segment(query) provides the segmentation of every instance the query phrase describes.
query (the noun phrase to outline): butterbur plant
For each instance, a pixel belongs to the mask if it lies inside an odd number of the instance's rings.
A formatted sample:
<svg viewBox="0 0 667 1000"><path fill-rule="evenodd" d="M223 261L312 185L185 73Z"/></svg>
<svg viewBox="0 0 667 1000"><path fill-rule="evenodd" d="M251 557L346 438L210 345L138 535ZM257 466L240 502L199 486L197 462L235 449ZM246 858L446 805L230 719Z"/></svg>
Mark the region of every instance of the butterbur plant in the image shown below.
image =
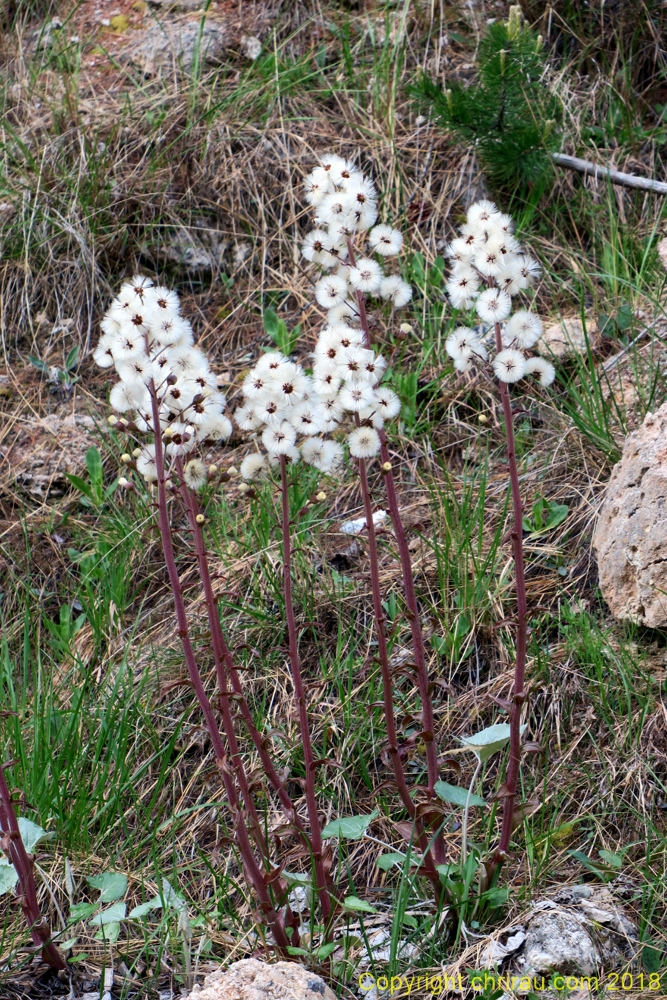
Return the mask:
<svg viewBox="0 0 667 1000"><path fill-rule="evenodd" d="M110 403L117 413L108 419L114 428L132 441L132 449L121 456L128 473L119 479L120 488L137 490L133 475L141 477L156 497L160 537L174 600L178 633L191 683L201 708L234 824L235 839L246 878L259 901L258 923L269 926L275 947L284 954L290 943L285 925L293 918L289 908L279 909L287 887L269 876L272 870L266 834L261 823L239 747L230 703L233 699L294 831L304 830L252 718L233 659L222 630L207 559L203 530L207 518L199 508L198 493L210 484L230 476L203 460L210 446L229 437L233 426L225 415L225 402L203 352L196 346L190 325L182 316L177 295L141 277L125 284L102 322L102 336L94 354L99 365L115 369L120 378L110 392ZM208 617L211 650L215 662L222 733L198 665L180 583L172 535L172 511L179 503L178 512L185 510L190 526Z"/></svg>
<svg viewBox="0 0 667 1000"><path fill-rule="evenodd" d="M513 234L514 227L511 217L500 212L492 202L483 200L471 205L465 222L446 251L453 265L447 288L453 307L464 310L474 309L482 325L472 328L460 326L447 339L446 348L458 371L464 373L476 368L497 379L503 410L513 516L511 536L515 569L516 601L516 643L514 680L509 708L510 746L509 762L505 782L501 792L503 811L500 839L494 855L496 868L507 858L513 826L521 755L521 715L528 696L525 687L527 632L527 603L522 535L523 527L521 491L516 456L510 386L531 375L538 377L542 386L549 386L555 378L554 366L542 357L528 355L541 336L542 325L538 316L528 309L511 310L513 297L529 289L540 272L538 263L523 250Z"/></svg>

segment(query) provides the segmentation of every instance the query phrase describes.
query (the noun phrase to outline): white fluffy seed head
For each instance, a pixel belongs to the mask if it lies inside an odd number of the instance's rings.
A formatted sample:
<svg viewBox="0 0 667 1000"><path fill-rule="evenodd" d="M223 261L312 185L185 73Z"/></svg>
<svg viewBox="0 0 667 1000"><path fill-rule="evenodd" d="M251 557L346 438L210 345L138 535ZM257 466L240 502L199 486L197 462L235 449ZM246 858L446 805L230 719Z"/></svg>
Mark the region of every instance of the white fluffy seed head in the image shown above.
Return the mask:
<svg viewBox="0 0 667 1000"><path fill-rule="evenodd" d="M547 387L552 384L556 376L556 371L554 366L544 358L540 357L535 357L527 360L525 366L524 375L534 374L538 374L541 385Z"/></svg>
<svg viewBox="0 0 667 1000"><path fill-rule="evenodd" d="M498 353L492 362L494 371L499 380L508 383L512 383L516 382L525 374L526 368L526 360L523 354L516 349L508 348Z"/></svg>
<svg viewBox="0 0 667 1000"><path fill-rule="evenodd" d="M185 465L183 475L184 481L189 488L195 491L201 490L207 481L207 468L201 460L195 458L191 460Z"/></svg>
<svg viewBox="0 0 667 1000"><path fill-rule="evenodd" d="M374 428L362 426L352 431L348 437L348 442L350 453L354 458L367 459L373 457L380 451L380 438L378 433Z"/></svg>
<svg viewBox="0 0 667 1000"><path fill-rule="evenodd" d="M511 308L511 300L509 295L505 292L496 288L488 288L478 296L476 303L476 310L483 322L492 323L501 322L506 319L510 312Z"/></svg>
<svg viewBox="0 0 667 1000"><path fill-rule="evenodd" d="M537 343L542 333L542 323L539 317L530 311L521 310L514 313L509 319L503 332L503 343L507 346L513 345L521 349L529 349Z"/></svg>

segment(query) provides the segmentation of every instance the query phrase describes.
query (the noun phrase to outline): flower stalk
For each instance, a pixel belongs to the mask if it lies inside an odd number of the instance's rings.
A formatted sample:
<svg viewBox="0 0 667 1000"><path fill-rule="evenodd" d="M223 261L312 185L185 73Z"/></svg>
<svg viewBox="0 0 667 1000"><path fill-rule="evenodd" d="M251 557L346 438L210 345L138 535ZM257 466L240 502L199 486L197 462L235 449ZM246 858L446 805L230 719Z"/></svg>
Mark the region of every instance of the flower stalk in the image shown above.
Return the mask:
<svg viewBox="0 0 667 1000"><path fill-rule="evenodd" d="M17 873L21 892L21 904L35 948L41 950L42 960L58 973L66 970L66 963L60 951L51 939L51 931L47 920L41 915L33 871L33 858L27 854L22 838L11 795L5 776L5 768L10 765L0 765L0 831L2 835L2 848Z"/></svg>
<svg viewBox="0 0 667 1000"><path fill-rule="evenodd" d="M281 483L281 517L283 556L283 589L288 632L289 659L299 720L304 756L306 801L310 827L310 838L316 882L315 888L319 899L325 925L329 924L332 910L322 852L322 838L317 806L315 783L315 772L318 762L314 759L305 692L301 671L298 644L298 638L292 594L291 563L292 544L286 455L281 454L279 459Z"/></svg>
<svg viewBox="0 0 667 1000"><path fill-rule="evenodd" d="M154 436L158 497L158 516L163 552L174 600L178 629L190 680L202 710L234 821L235 833L246 876L259 898L262 915L272 930L277 949L285 954L289 943L281 917L275 910L263 875L254 855L245 818L242 811L234 778L209 698L206 693L193 650L173 547L167 500L166 473L160 427L160 406L154 382L149 387L152 408L153 426L158 429ZM234 754L235 741L233 726L229 727L229 696L225 684L221 693L221 708L232 755L232 766L236 763L236 774L251 821L251 825L260 839L259 848L262 848L261 829L242 766L239 762L238 753Z"/></svg>

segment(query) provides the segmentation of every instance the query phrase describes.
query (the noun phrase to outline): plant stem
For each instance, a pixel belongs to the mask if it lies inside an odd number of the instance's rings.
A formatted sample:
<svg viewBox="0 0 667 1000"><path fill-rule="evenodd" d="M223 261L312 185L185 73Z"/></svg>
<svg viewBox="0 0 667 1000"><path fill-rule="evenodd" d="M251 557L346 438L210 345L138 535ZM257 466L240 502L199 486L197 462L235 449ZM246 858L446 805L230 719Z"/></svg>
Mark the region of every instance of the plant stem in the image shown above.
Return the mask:
<svg viewBox="0 0 667 1000"><path fill-rule="evenodd" d="M21 903L34 945L41 950L43 961L56 971L66 970L66 963L58 948L51 940L51 931L47 920L40 913L33 871L33 863L26 851L21 835L9 788L4 774L6 765L1 765L0 770L0 829L2 833L3 849L15 869L18 876L22 894Z"/></svg>
<svg viewBox="0 0 667 1000"><path fill-rule="evenodd" d="M315 792L315 764L310 734L306 700L300 666L297 631L293 603L291 585L291 533L287 467L285 455L280 455L282 503L283 581L285 607L288 629L289 657L295 696L297 704L304 755L306 801L311 830L311 840L316 880L316 888L320 901L324 923L328 925L331 915L331 901L328 890L322 854L322 839Z"/></svg>
<svg viewBox="0 0 667 1000"><path fill-rule="evenodd" d="M254 856L245 820L239 802L235 783L227 762L227 755L217 725L211 704L206 694L196 661L189 633L188 623L173 548L167 501L166 482L163 447L160 429L159 403L155 387L151 382L150 388L154 431L155 457L158 480L158 514L162 546L174 600L178 626L178 630L190 679L201 707L234 819L237 841L248 879L259 898L262 914L271 928L278 949L285 953L289 943L282 921L274 908L261 871Z"/></svg>
<svg viewBox="0 0 667 1000"><path fill-rule="evenodd" d="M370 561L372 594L379 660L383 684L383 695L385 722L387 729L388 749L399 794L405 808L414 824L418 843L424 859L424 865L428 876L439 886L439 878L421 821L417 815L415 804L410 795L401 760L394 716L393 692L380 584L378 550L373 518L373 512L365 459L358 459L358 464L365 515Z"/></svg>
<svg viewBox="0 0 667 1000"><path fill-rule="evenodd" d="M470 783L466 800L463 817L462 828L461 861L462 865L465 865L467 858L467 838L469 817L470 801L473 790L482 765L482 760L478 757L478 761Z"/></svg>
<svg viewBox="0 0 667 1000"><path fill-rule="evenodd" d="M182 461L178 460L178 470L181 481L181 488L195 542L195 546L206 605L217 676L221 693L226 690L227 678L231 679L232 687L244 721L271 784L278 795L287 818L309 842L304 826L284 785L280 778L268 752L262 737L254 723L231 652L224 637L217 609L217 603L213 590L201 525L196 520L199 510L195 493L184 483L182 473ZM229 702L229 693L224 697Z"/></svg>
<svg viewBox="0 0 667 1000"><path fill-rule="evenodd" d="M509 387L507 383L499 380L499 389L503 408L513 510L513 526L511 534L515 570L517 609L515 670L510 713L510 754L505 786L500 840L494 855L495 867L500 867L506 859L511 838L521 754L521 711L527 695L524 689L525 679L527 640L527 603L523 548L523 525L522 504L515 448L513 417ZM497 322L494 327L497 352L503 349L500 326Z"/></svg>
<svg viewBox="0 0 667 1000"><path fill-rule="evenodd" d="M422 707L423 738L426 749L428 793L430 799L436 799L435 785L439 778L438 751L435 739L435 723L426 660L424 641L414 583L414 578L406 534L401 515L392 469L383 472L387 503L398 547L404 590L413 646L413 652ZM364 346L370 350L372 342L363 293L356 292L360 323L364 336ZM433 851L437 864L445 863L446 853L442 832L438 830L433 843ZM381 462L391 465L387 436L382 428L379 432L381 444ZM348 246L350 262L353 267L355 258L353 244L349 239Z"/></svg>

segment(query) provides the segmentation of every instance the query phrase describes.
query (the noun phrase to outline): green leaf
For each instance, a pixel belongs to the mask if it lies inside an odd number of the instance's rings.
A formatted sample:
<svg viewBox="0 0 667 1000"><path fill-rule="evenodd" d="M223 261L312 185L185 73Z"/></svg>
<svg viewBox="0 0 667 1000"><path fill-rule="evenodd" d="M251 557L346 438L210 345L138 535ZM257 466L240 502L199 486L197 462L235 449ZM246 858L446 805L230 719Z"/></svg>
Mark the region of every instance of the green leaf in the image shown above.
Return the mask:
<svg viewBox="0 0 667 1000"><path fill-rule="evenodd" d="M113 921L103 925L96 935L94 935L94 939L110 943L115 943L119 937L120 931L120 923Z"/></svg>
<svg viewBox="0 0 667 1000"><path fill-rule="evenodd" d="M381 870L386 871L397 865L402 866L406 860L406 855L399 852L383 853L377 860L377 865Z"/></svg>
<svg viewBox="0 0 667 1000"><path fill-rule="evenodd" d="M601 867L597 865L585 854L581 851L577 850L568 850L568 854L576 860L585 868L592 873L602 881L607 881L609 876Z"/></svg>
<svg viewBox="0 0 667 1000"><path fill-rule="evenodd" d="M379 912L367 902L355 896L344 897L343 904L344 909L353 912L364 912L374 914Z"/></svg>
<svg viewBox="0 0 667 1000"><path fill-rule="evenodd" d="M104 873L97 876L89 877L87 880L88 884L94 888L100 890L99 902L108 902L120 899L124 896L127 888L127 877L121 873Z"/></svg>
<svg viewBox="0 0 667 1000"><path fill-rule="evenodd" d="M563 523L569 513L569 509L568 505L549 502L547 519L543 530L547 531L556 527Z"/></svg>
<svg viewBox="0 0 667 1000"><path fill-rule="evenodd" d="M49 370L49 366L45 362L38 358L32 355L28 355L28 360L36 369L40 371L48 374Z"/></svg>
<svg viewBox="0 0 667 1000"><path fill-rule="evenodd" d="M68 920L68 925L79 920L83 920L95 913L98 908L98 904L84 902L71 905Z"/></svg>
<svg viewBox="0 0 667 1000"><path fill-rule="evenodd" d="M459 786L455 786L443 781L438 781L434 786L437 795L444 801L457 806L465 807L468 799L468 790ZM486 805L485 800L477 794L471 793L469 801L469 805L482 806Z"/></svg>
<svg viewBox="0 0 667 1000"><path fill-rule="evenodd" d="M340 818L329 823L322 831L322 838L337 837L344 839L358 840L363 837L372 821L379 815L378 810L374 810L370 815Z"/></svg>
<svg viewBox="0 0 667 1000"><path fill-rule="evenodd" d="M79 352L79 346L75 345L70 351L67 356L65 364L66 371L69 371L76 366L78 362Z"/></svg>
<svg viewBox="0 0 667 1000"><path fill-rule="evenodd" d="M505 887L494 887L481 894L480 899L487 903L491 908L497 908L505 905L509 898L509 889Z"/></svg>
<svg viewBox="0 0 667 1000"><path fill-rule="evenodd" d="M292 888L296 886L306 888L312 888L312 880L310 876L304 873L291 873L285 870L284 869L280 876L286 881L289 888Z"/></svg>
<svg viewBox="0 0 667 1000"><path fill-rule="evenodd" d="M92 918L89 922L89 926L102 926L120 921L126 917L126 904L123 902L116 902Z"/></svg>
<svg viewBox="0 0 667 1000"><path fill-rule="evenodd" d="M143 917L152 911L162 908L163 903L161 897L157 896L145 902L134 907L127 916L131 919Z"/></svg>
<svg viewBox="0 0 667 1000"><path fill-rule="evenodd" d="M460 738L460 742L468 749L474 752L483 762L489 759L492 755L501 750L510 741L510 725L506 723L499 723L486 728L472 737ZM521 728L521 733L526 729L526 723Z"/></svg>
<svg viewBox="0 0 667 1000"><path fill-rule="evenodd" d="M0 896L12 891L18 882L18 875L14 867L5 857L0 858Z"/></svg>
<svg viewBox="0 0 667 1000"><path fill-rule="evenodd" d="M163 877L162 882L162 893L165 904L178 912L180 912L186 909L186 904L185 900L171 885L167 879Z"/></svg>
<svg viewBox="0 0 667 1000"><path fill-rule="evenodd" d="M327 958L335 951L338 946L338 942L330 942L323 945L316 949L314 953L316 957L323 960Z"/></svg>
<svg viewBox="0 0 667 1000"><path fill-rule="evenodd" d="M288 954L295 956L308 956L309 952L305 949L300 947L292 946L288 945L286 951L287 949Z"/></svg>
<svg viewBox="0 0 667 1000"><path fill-rule="evenodd" d="M78 476L69 473L65 473L65 478L83 494L91 503L95 504L96 500L90 486Z"/></svg>
<svg viewBox="0 0 667 1000"><path fill-rule="evenodd" d="M34 849L38 842L49 835L41 827L25 817L19 817L18 822L21 837L26 851L29 855L34 852Z"/></svg>
<svg viewBox="0 0 667 1000"><path fill-rule="evenodd" d="M270 308L265 308L263 315L263 322L266 333L275 341L277 336L280 322L281 322L276 312Z"/></svg>
<svg viewBox="0 0 667 1000"><path fill-rule="evenodd" d="M99 450L95 447L91 447L86 451L85 461L92 485L102 485L103 477L103 470L101 456Z"/></svg>
<svg viewBox="0 0 667 1000"><path fill-rule="evenodd" d="M623 855L613 853L604 849L600 849L598 852L599 856L608 864L616 868L621 869L623 862Z"/></svg>

